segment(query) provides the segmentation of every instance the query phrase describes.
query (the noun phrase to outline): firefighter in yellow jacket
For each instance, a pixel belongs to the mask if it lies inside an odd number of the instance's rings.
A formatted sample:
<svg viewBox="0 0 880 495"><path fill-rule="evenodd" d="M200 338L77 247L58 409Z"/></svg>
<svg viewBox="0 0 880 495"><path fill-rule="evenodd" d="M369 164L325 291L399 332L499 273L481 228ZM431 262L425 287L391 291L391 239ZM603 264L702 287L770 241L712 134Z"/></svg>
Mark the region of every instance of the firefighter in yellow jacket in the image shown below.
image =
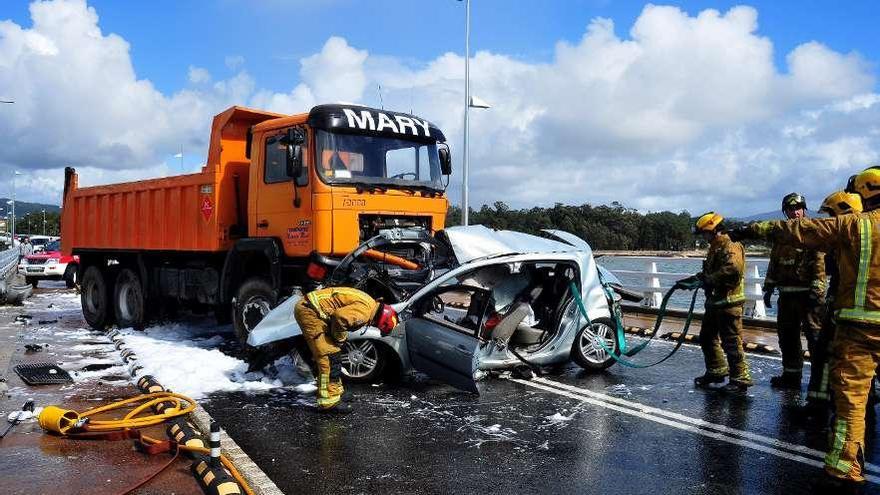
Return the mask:
<svg viewBox="0 0 880 495"><path fill-rule="evenodd" d="M770 307L770 298L774 291L779 291L777 325L777 330L782 359L783 373L770 379L771 386L779 388L800 389L804 361L801 340L802 332L806 338L811 357L816 355L815 345L821 326L821 311L825 293L825 264L823 252L781 242L774 242L763 287L765 304ZM797 193L790 193L782 199L782 211L788 219L805 218L807 206L805 198Z"/></svg>
<svg viewBox="0 0 880 495"><path fill-rule="evenodd" d="M824 419L829 411L830 397L829 379L830 375L830 359L836 327L833 311L834 305L834 299L839 283L839 276L837 269L836 254L832 251L828 251L825 257L825 265L829 283L822 318L821 328L813 350L811 350L811 369L806 401L805 412L810 416L815 416ZM832 217L854 214L859 215L862 211L862 205L860 195L843 191L837 191L826 197L818 211Z"/></svg>
<svg viewBox="0 0 880 495"><path fill-rule="evenodd" d="M837 325L837 330L833 345L833 359L831 371L831 385L837 417L833 425L833 439L825 460L825 469L828 474L847 485L864 483L864 447L866 406L871 383L880 360L880 208L880 167L871 167L857 175L850 191L860 195L864 212L858 215L845 215L832 218L761 222L749 226L735 234L737 238L759 237L799 244L808 248L836 252L839 277L834 303Z"/></svg>
<svg viewBox="0 0 880 495"><path fill-rule="evenodd" d="M341 346L347 338L348 332L355 331L369 324L377 327L386 336L398 324L398 315L391 306L378 302L367 294L357 289L340 287L331 287L310 292L297 303L294 309L294 315L315 361L317 389L317 407L323 411L333 410L340 403L343 392L341 377Z"/></svg>
<svg viewBox="0 0 880 495"><path fill-rule="evenodd" d="M695 233L700 233L709 244L707 256L701 273L695 276L703 282L706 295L706 309L700 333L700 340L707 372L694 380L696 386L706 388L713 384L721 384L729 374L729 381L724 390L730 392L744 392L752 382L741 339L743 306L745 300L744 287L744 249L740 243L732 242L722 225L723 217L711 211L698 218L695 225Z"/></svg>

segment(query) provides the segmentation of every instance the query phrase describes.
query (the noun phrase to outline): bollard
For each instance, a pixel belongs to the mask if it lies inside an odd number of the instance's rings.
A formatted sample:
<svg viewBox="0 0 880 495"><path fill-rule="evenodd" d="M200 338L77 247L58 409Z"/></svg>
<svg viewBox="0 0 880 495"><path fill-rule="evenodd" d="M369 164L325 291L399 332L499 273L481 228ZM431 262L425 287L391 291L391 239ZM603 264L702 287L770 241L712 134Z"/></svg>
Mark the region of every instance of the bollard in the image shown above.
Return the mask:
<svg viewBox="0 0 880 495"><path fill-rule="evenodd" d="M209 443L210 447L211 465L214 469L220 467L220 431L219 426L215 421L211 421L210 428L210 438Z"/></svg>
<svg viewBox="0 0 880 495"><path fill-rule="evenodd" d="M220 429L218 424L213 420L210 425L210 437L209 441L210 453L210 458L207 462L203 459L198 459L192 464L191 468L199 484L205 493L210 495L225 494L237 494L242 493L240 487L237 483L227 472L222 466L220 459Z"/></svg>

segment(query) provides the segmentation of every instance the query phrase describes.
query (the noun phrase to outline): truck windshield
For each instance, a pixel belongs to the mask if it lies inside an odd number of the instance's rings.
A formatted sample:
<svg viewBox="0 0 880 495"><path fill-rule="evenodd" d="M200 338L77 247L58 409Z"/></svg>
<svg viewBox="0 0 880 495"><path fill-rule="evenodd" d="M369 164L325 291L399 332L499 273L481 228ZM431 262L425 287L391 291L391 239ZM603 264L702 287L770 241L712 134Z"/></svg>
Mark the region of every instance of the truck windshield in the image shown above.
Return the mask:
<svg viewBox="0 0 880 495"><path fill-rule="evenodd" d="M402 187L416 187L442 190L441 175L437 143L430 143L385 137L350 134L336 134L323 130L318 130L316 135L318 164L316 168L324 181L330 183L373 184Z"/></svg>

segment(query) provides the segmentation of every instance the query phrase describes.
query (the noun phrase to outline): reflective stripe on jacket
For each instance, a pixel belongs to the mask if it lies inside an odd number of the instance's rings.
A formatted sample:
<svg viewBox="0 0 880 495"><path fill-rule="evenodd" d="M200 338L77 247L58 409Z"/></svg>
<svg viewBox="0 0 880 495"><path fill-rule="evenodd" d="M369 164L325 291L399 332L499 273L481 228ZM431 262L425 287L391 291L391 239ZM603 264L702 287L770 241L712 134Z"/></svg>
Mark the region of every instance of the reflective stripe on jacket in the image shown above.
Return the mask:
<svg viewBox="0 0 880 495"><path fill-rule="evenodd" d="M309 303L316 311L319 317L330 323L330 330L335 333L353 331L369 323L374 317L380 304L366 293L357 289L341 287L331 287L310 292L306 296Z"/></svg>
<svg viewBox="0 0 880 495"><path fill-rule="evenodd" d="M744 304L745 299L744 286L745 258L743 245L732 241L727 234L719 234L710 244L707 255L703 265L703 276L709 286L707 293L707 306L721 308Z"/></svg>
<svg viewBox="0 0 880 495"><path fill-rule="evenodd" d="M837 289L833 300L838 319L880 325L880 237L876 231L880 220L880 209L857 215L845 215L832 218L761 222L752 227L757 235L784 242L797 243L809 248L835 251L837 260Z"/></svg>
<svg viewBox="0 0 880 495"><path fill-rule="evenodd" d="M825 289L825 272L824 253L817 250L809 249L780 242L775 242L772 248L764 285L778 288L780 293L801 292L814 291L821 294Z"/></svg>

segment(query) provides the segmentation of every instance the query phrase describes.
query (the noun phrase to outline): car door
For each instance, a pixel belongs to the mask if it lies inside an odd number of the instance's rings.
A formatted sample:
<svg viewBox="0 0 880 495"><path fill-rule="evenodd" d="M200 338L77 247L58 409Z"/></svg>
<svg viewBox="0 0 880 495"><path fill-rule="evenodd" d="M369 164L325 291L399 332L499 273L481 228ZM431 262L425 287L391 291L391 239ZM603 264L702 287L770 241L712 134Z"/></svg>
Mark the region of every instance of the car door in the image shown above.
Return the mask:
<svg viewBox="0 0 880 495"><path fill-rule="evenodd" d="M480 344L480 332L483 328L491 302L491 294L484 289L462 285L453 285L440 288L430 293L416 303L413 316L404 323L410 362L414 368L438 380L465 391L478 393L474 374L478 366L476 355Z"/></svg>

